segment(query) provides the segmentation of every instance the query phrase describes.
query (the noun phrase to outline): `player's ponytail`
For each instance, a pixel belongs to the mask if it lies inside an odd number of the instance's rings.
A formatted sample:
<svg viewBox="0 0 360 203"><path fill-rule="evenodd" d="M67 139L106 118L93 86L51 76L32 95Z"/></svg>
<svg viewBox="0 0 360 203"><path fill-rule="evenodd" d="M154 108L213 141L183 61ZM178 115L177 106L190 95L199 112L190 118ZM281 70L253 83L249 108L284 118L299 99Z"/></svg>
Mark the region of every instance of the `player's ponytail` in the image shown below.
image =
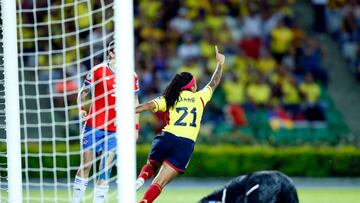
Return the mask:
<svg viewBox="0 0 360 203"><path fill-rule="evenodd" d="M184 86L190 82L193 78L193 77L190 73L186 72L183 72L179 74L176 74L172 80L163 93L163 95L166 101L167 109L169 109L173 107L175 105L179 98L180 94L183 89Z"/></svg>

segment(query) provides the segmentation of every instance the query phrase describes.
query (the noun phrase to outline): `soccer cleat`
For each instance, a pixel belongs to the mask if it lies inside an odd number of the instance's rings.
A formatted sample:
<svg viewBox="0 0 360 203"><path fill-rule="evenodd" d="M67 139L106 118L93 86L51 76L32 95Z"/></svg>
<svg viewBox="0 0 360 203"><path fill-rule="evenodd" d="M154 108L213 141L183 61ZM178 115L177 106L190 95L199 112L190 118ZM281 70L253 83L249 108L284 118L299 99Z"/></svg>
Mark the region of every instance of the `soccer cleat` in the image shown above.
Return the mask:
<svg viewBox="0 0 360 203"><path fill-rule="evenodd" d="M138 191L143 185L145 181L143 178L138 178L136 181L136 191Z"/></svg>

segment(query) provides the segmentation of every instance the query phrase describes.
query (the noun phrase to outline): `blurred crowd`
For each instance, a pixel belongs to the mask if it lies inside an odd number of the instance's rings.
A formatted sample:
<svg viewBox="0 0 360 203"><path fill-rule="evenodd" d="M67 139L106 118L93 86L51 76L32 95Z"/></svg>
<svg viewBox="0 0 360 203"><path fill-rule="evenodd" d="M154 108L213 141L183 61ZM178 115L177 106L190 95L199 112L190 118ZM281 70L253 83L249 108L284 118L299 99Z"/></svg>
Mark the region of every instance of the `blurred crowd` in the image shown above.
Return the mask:
<svg viewBox="0 0 360 203"><path fill-rule="evenodd" d="M227 59L223 79L220 89L215 92L214 101L210 103L208 113L204 115L204 120L214 124L222 123L235 127L243 127L256 122L259 111L265 112L267 122L274 130L282 127L291 128L300 123L313 122L326 124L325 105L320 101L328 82L327 72L321 64L326 50L315 39L307 35L295 21L291 6L293 1L213 1L179 1L175 3L163 3L150 1L139 1L136 7L136 62L140 78L141 94L142 98L152 97L160 93L166 85L174 72L187 71L195 75L201 88L209 79L215 66L213 45L218 44Z"/></svg>
<svg viewBox="0 0 360 203"><path fill-rule="evenodd" d="M230 126L230 128L241 128L257 123L259 111L273 131L282 128L292 128L308 123L326 126L326 88L328 81L326 67L322 67L322 61L326 54L326 50L318 41L303 30L294 19L294 14L291 7L295 0L273 0L269 1L253 0L162 0L136 0L134 5L135 21L134 20L136 70L139 77L141 102L153 98L161 93L176 72L187 71L196 76L199 88L208 82L215 67L214 45L218 45L219 49L227 56L221 85L214 95L203 118L209 126ZM25 26L21 27L23 35L24 67L38 67L38 79L45 81L52 78L55 83L54 94L60 95L55 101L55 106L62 106L76 102L74 96L70 96L64 104L63 91L76 93L76 89L81 83L78 76L83 75L93 66L104 60L103 50L111 39L113 30L111 1L93 1L91 5L85 2L71 3L57 9L39 11L34 15L32 1L22 1L22 25L33 25L35 22L37 27ZM356 8L349 4L341 6L328 6L334 17L339 11L343 15L342 21L344 25L331 30L344 47L348 45L342 41L357 42L357 24L345 25L349 18L355 18L359 12L358 3ZM159 113L154 116L150 114L142 115L142 129L144 134L160 130L163 125L163 114ZM36 8L46 8L48 1L38 0ZM54 5L62 3L60 1L52 1ZM351 62L359 65L359 60ZM72 114L76 117L76 108ZM334 18L329 14L329 21ZM27 40L35 37L36 41ZM51 20L51 26L46 22ZM63 18L69 19L64 23Z"/></svg>
<svg viewBox="0 0 360 203"><path fill-rule="evenodd" d="M354 73L358 80L360 81L360 1L356 0L328 0L326 10L327 30L339 44L342 54L349 64L349 66Z"/></svg>

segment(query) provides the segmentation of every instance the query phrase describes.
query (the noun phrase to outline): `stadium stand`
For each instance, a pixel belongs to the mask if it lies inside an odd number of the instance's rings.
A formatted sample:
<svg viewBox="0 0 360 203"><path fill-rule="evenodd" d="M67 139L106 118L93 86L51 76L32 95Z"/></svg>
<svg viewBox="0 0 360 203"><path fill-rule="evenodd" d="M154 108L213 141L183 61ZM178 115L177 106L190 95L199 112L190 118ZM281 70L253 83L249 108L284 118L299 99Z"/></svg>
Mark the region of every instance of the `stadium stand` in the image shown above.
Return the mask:
<svg viewBox="0 0 360 203"><path fill-rule="evenodd" d="M231 142L248 144L253 143L288 144L319 143L337 144L341 140L346 139L349 129L326 92L326 87L329 82L326 70L321 64L327 50L296 23L292 8L293 0L253 1L241 1L227 0L217 1L203 0L165 1L139 0L135 2L135 18L136 70L139 76L140 86L140 97L143 101L152 98L162 91L175 72L188 71L195 75L201 88L215 66L212 48L217 43L228 59L221 88L215 92L213 101L209 105L203 119L206 126L201 131L200 142L206 142L221 139L227 135L235 137ZM74 47L77 42L82 47L79 55L88 56L88 45L81 44L91 44L95 50L101 50L105 43L95 40L113 28L112 22L108 22L105 30L95 26L91 35L88 30L80 33L79 42L71 35L65 45ZM150 140L152 135L161 130L164 114L144 114L141 119L141 141ZM59 65L62 61L54 53L50 64L46 57L38 61L39 66L49 67ZM82 17L78 19L78 26L88 27L89 17ZM88 12L80 2L77 6L77 15L82 16ZM40 75L42 80L47 80L49 76L49 68L42 68ZM24 36L33 37L31 28L21 27ZM52 43L52 48L62 49L63 43L54 39ZM70 50L67 54L66 61L75 61L74 54ZM36 17L38 22L42 19L47 22L49 16L45 13ZM75 89L79 79L77 78L65 88ZM90 60L81 62L83 69L90 69ZM64 74L53 70L51 77L60 78ZM94 13L92 17L94 22L101 21L101 16ZM48 49L49 44L39 44L39 51ZM94 60L96 64L103 60L101 52ZM53 11L51 20L57 20L60 14ZM35 50L34 44L28 43L25 50ZM24 16L24 22L33 20L34 16ZM27 1L23 1L23 8L31 8ZM66 74L70 75L76 70L69 67ZM68 97L69 103L76 103L75 97ZM70 7L66 15L76 15ZM71 112L72 118L77 119L77 111ZM94 0L94 9L102 7ZM25 63L34 63L31 58L26 58ZM54 91L63 91L54 84ZM37 1L37 7L41 7L42 1ZM60 28L54 26L53 34ZM69 22L67 26L74 26L74 22ZM55 103L61 106L61 101ZM42 91L49 91L44 87Z"/></svg>
<svg viewBox="0 0 360 203"><path fill-rule="evenodd" d="M328 4L328 14L327 16L328 32L330 32L332 36L338 43L340 47L342 55L346 60L351 68L351 70L355 75L360 82L360 6L359 2L355 0L345 1L334 0L330 0Z"/></svg>

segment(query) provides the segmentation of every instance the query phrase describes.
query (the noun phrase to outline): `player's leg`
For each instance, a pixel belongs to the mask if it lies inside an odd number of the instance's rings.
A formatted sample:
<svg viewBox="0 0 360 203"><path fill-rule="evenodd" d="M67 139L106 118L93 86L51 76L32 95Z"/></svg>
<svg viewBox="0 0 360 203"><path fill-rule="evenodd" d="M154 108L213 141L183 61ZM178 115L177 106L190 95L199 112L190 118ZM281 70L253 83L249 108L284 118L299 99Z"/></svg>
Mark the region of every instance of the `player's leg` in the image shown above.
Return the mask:
<svg viewBox="0 0 360 203"><path fill-rule="evenodd" d="M139 190L142 186L148 179L152 178L158 169L160 168L161 164L156 161L149 159L148 158L147 162L142 168L136 181L136 190Z"/></svg>
<svg viewBox="0 0 360 203"><path fill-rule="evenodd" d="M93 152L89 150L88 150L83 153L83 162L79 168L76 175L74 182L73 190L73 194L72 203L78 203L82 200L88 183L88 179L89 173L90 172L93 158Z"/></svg>
<svg viewBox="0 0 360 203"><path fill-rule="evenodd" d="M83 158L83 162L79 168L76 174L77 177L84 178L88 178L90 170L91 170L93 158L94 157L93 154L94 152L90 150L87 150L82 153Z"/></svg>
<svg viewBox="0 0 360 203"><path fill-rule="evenodd" d="M169 148L169 144L167 142L167 137L162 135L154 138L147 162L142 168L136 181L136 190L139 190L144 183L149 179L152 178L161 165L163 161L163 155L166 154Z"/></svg>
<svg viewBox="0 0 360 203"><path fill-rule="evenodd" d="M94 157L93 145L93 141L96 136L96 131L95 131L89 127L85 127L83 131L82 145L82 149L84 149L84 151L82 155L82 162L77 172L74 182L72 203L80 203L83 198L88 182L88 178L90 170L91 170L92 164Z"/></svg>
<svg viewBox="0 0 360 203"><path fill-rule="evenodd" d="M107 194L109 190L109 184L110 174L113 166L115 162L115 152L113 151L111 152L106 153L108 154L102 154L99 169L99 173L98 179L95 186L94 193L94 197L93 202L96 203L101 203L105 201Z"/></svg>
<svg viewBox="0 0 360 203"><path fill-rule="evenodd" d="M148 189L144 195L144 196L140 202L141 203L152 203L160 194L163 188L175 178L175 177L180 173L176 170L166 162L164 162L153 182Z"/></svg>
<svg viewBox="0 0 360 203"><path fill-rule="evenodd" d="M116 151L116 133L112 132L108 132L104 131L105 135L101 145L102 151L100 159L99 168L99 174L97 178L98 178L95 186L94 193L93 202L96 203L100 203L104 202L108 193L109 189L109 181L112 168L115 164L116 156L115 149Z"/></svg>
<svg viewBox="0 0 360 203"><path fill-rule="evenodd" d="M149 187L141 201L143 203L149 203L156 199L158 195L160 195L162 188L174 179L179 173L184 173L187 166L190 160L193 150L195 144L192 140L185 138L178 137L172 134L168 133L163 134L164 141L160 143L160 147L163 143L168 149L162 153L163 159L164 160L161 168L150 187Z"/></svg>

